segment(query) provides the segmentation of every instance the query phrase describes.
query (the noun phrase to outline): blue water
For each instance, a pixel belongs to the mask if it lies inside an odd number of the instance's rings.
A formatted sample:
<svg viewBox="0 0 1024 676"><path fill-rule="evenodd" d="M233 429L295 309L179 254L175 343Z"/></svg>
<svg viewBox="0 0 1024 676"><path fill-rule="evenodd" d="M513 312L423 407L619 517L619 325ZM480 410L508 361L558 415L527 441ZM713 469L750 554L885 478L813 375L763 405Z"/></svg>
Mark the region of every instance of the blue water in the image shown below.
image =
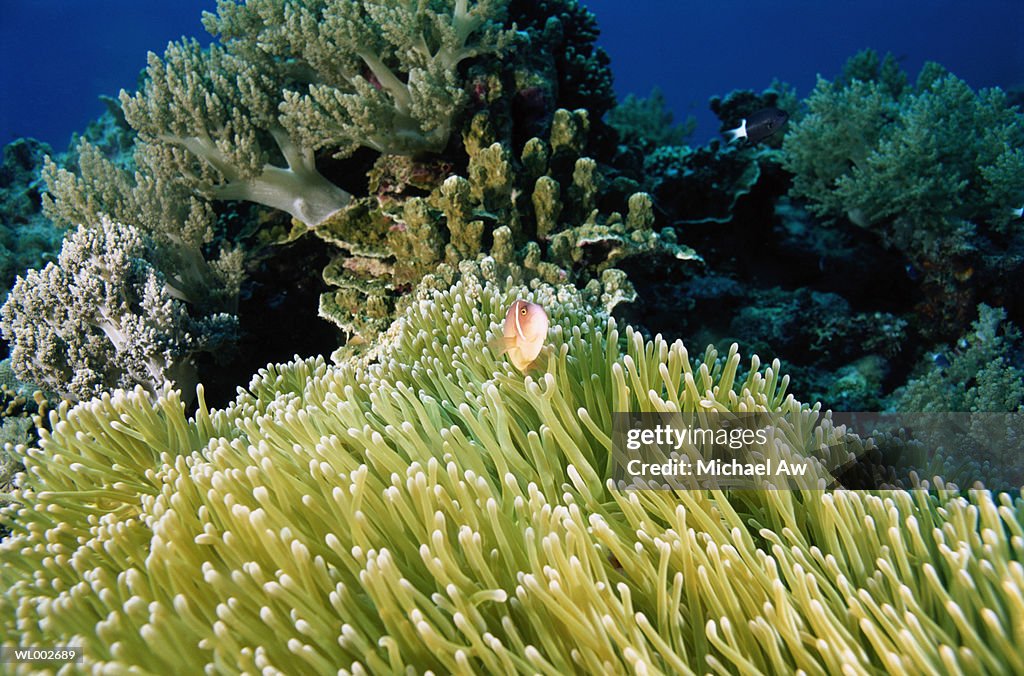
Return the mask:
<svg viewBox="0 0 1024 676"><path fill-rule="evenodd" d="M0 146L22 136L31 136L49 143L58 151L67 148L72 132L81 130L104 111L99 95L116 96L121 88L135 90L140 72L145 69L147 51L162 54L168 42L187 34L209 42L209 37L201 23L201 11L215 9L215 1L173 0L0 0Z"/></svg>
<svg viewBox="0 0 1024 676"><path fill-rule="evenodd" d="M1024 86L1024 0L993 0L967 3L950 0L752 1L592 0L586 3L597 15L602 31L601 43L611 55L617 93L647 94L654 85L660 86L678 119L694 113L700 122L695 140L702 141L716 133L718 124L707 109L707 98L738 88L763 89L775 76L794 84L803 96L813 87L816 75L834 76L846 58L865 46L898 55L907 71L915 74L924 60L937 60L973 86ZM97 96L134 88L148 49L161 53L168 41L186 35L207 39L200 22L201 11L215 8L215 0L0 0L0 145L20 136L33 136L63 150L72 134L104 110Z"/></svg>

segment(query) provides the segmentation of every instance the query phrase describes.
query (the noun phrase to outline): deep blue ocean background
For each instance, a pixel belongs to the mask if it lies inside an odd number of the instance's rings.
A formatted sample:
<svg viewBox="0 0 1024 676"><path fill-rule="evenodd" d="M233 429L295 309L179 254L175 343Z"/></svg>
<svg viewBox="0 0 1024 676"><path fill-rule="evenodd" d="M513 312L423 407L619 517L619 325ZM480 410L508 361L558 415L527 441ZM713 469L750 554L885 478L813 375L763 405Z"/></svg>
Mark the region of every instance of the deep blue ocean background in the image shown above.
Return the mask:
<svg viewBox="0 0 1024 676"><path fill-rule="evenodd" d="M895 54L913 75L927 59L938 61L975 88L998 85L1004 88L1024 86L1024 0L994 0L970 3L952 0L867 0L847 1L777 0L771 3L742 0L683 2L668 0L591 0L585 3L597 16L602 32L601 43L611 56L617 94L646 94L659 85L678 120L692 113L699 119L694 141L700 143L717 133L717 122L707 109L708 98L738 88L764 89L775 76L796 86L802 98L813 87L817 73L831 79L846 59L864 46ZM103 111L98 95L116 95L121 88L134 89L149 49L161 54L168 41L186 35L210 41L199 20L202 10L214 10L215 0L0 0L0 145L22 136L33 136L63 151L72 135Z"/></svg>

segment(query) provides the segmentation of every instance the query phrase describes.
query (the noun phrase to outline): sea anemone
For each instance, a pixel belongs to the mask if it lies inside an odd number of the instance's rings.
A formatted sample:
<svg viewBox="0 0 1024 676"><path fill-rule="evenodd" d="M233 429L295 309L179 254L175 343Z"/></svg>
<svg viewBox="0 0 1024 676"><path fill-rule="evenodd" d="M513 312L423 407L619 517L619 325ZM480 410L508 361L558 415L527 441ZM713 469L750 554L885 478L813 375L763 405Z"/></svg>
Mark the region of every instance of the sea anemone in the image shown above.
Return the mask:
<svg viewBox="0 0 1024 676"><path fill-rule="evenodd" d="M803 421L788 440L792 451L812 453L829 431L828 416L789 397L777 363L762 370L756 356L744 372L735 348L721 358L710 348L694 362L680 341L649 340L586 306L571 287L497 288L466 276L450 290L422 291L389 332L375 363L330 365L321 357L266 367L224 411L200 407L188 418L178 392L123 391L52 412L40 449L20 448L26 468L16 506L3 515L13 534L0 545L0 620L4 645L69 645L82 647L85 668L158 672L519 673L823 673L1022 672L1024 631L1024 521L1019 503L1006 494L933 492L769 491L621 491L610 482L612 412L628 410L788 411ZM539 303L551 314L551 346L541 375L524 376L485 347L515 297Z"/></svg>

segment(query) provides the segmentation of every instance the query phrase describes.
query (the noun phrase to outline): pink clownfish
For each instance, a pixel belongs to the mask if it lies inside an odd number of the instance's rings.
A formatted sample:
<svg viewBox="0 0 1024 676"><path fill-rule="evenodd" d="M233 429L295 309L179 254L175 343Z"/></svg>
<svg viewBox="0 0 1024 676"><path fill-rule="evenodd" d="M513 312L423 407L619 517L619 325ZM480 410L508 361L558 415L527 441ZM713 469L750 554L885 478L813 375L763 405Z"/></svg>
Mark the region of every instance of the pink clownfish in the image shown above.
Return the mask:
<svg viewBox="0 0 1024 676"><path fill-rule="evenodd" d="M513 302L506 313L502 336L491 341L490 346L497 356L507 354L510 361L518 369L524 372L535 366L546 339L549 326L549 319L543 307L520 299Z"/></svg>

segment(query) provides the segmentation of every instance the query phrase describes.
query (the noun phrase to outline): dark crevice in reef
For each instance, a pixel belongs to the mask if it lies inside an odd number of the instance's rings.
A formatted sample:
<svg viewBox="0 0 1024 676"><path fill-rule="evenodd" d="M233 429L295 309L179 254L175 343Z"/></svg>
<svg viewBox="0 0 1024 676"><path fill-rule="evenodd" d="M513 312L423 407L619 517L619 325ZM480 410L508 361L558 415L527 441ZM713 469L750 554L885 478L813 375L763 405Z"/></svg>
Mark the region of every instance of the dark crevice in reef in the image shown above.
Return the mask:
<svg viewBox="0 0 1024 676"><path fill-rule="evenodd" d="M270 363L290 362L296 355L303 358L318 355L329 356L344 340L338 329L318 316L319 296L326 288L320 273L329 261L328 253L319 242L310 237L304 237L292 243L276 247L272 255L253 260L248 267L239 305L241 340L226 360L218 355L203 354L197 368L204 376L205 399L209 406L223 406L233 400L239 387L245 387L256 372Z"/></svg>
<svg viewBox="0 0 1024 676"><path fill-rule="evenodd" d="M707 344L714 343L722 354L735 341L746 356L756 352L765 363L779 357L786 373L794 374L790 390L802 401L815 401L830 393L835 408L876 408L882 404L879 396L904 382L919 355L916 348L906 348L908 329L905 319L921 296L919 286L901 255L886 249L875 235L855 226L824 228L802 209L779 196L788 190L788 175L770 165L748 194L737 199L730 218L712 222L676 224L678 237L701 254L706 264L703 270L688 268L668 274L637 258L619 263L637 288L638 302L621 308L615 313L647 334L681 338L696 358ZM843 368L868 372L874 383L874 395L847 396L826 390Z"/></svg>

